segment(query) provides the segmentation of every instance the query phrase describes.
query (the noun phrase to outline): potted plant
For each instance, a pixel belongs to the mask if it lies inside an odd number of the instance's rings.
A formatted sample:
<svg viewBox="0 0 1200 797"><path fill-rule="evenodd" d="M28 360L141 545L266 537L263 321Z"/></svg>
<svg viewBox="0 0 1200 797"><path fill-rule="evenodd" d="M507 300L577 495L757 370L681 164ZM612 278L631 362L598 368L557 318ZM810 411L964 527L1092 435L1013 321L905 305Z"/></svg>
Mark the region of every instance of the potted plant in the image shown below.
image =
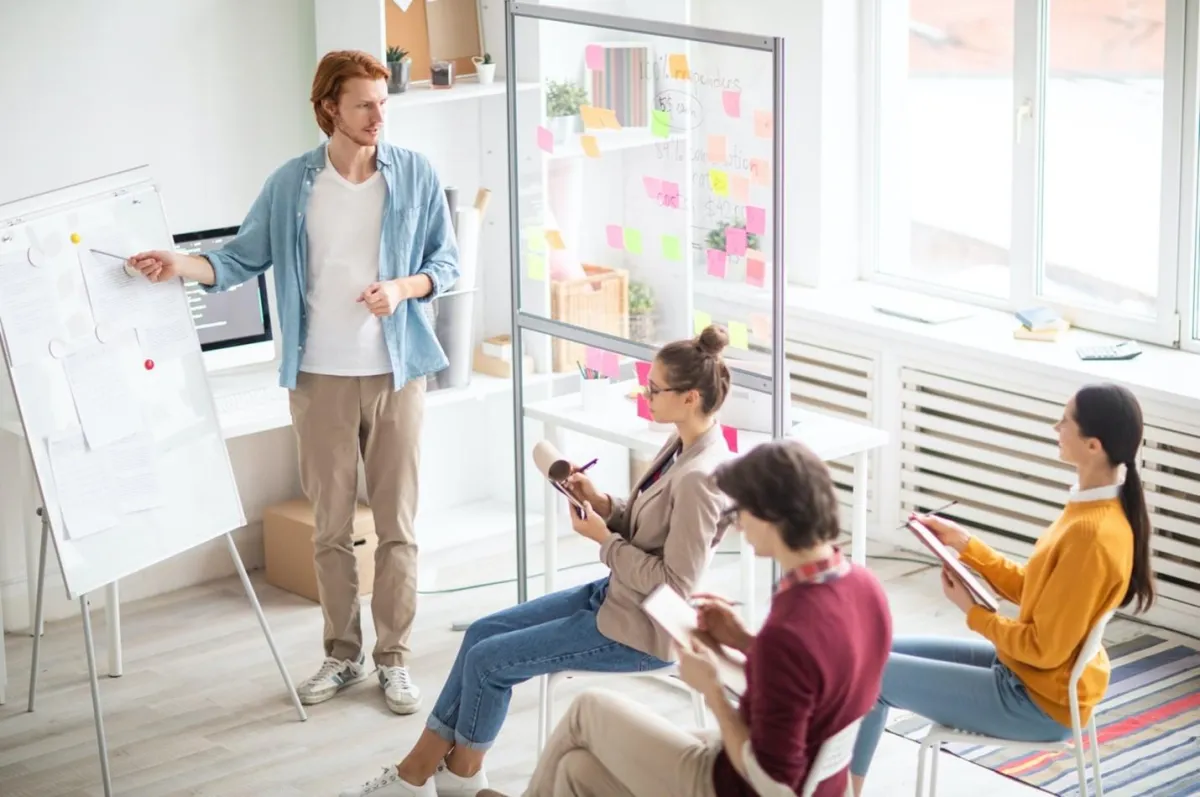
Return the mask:
<svg viewBox="0 0 1200 797"><path fill-rule="evenodd" d="M652 289L644 283L631 281L628 288L629 304L630 337L633 341L650 344L654 342L655 333L654 300Z"/></svg>
<svg viewBox="0 0 1200 797"><path fill-rule="evenodd" d="M744 222L738 223L722 222L715 228L710 230L706 238L706 246L711 249L717 249L725 251L726 247L725 236L725 230L731 226L735 229L745 229ZM747 233L747 249L759 250L759 239L757 235L752 233Z"/></svg>
<svg viewBox="0 0 1200 797"><path fill-rule="evenodd" d="M402 48L389 46L387 50L387 63L390 73L388 84L389 94L404 93L408 87L410 74L411 62L407 50Z"/></svg>
<svg viewBox="0 0 1200 797"><path fill-rule="evenodd" d="M579 107L587 101L587 95L584 87L569 81L558 82L551 80L546 83L546 113L548 126L554 136L556 143L562 143L573 133L578 132L580 125Z"/></svg>
<svg viewBox="0 0 1200 797"><path fill-rule="evenodd" d="M481 85L488 85L494 83L496 69L496 65L490 54L485 52L482 56L473 56L471 61L475 64L478 83Z"/></svg>

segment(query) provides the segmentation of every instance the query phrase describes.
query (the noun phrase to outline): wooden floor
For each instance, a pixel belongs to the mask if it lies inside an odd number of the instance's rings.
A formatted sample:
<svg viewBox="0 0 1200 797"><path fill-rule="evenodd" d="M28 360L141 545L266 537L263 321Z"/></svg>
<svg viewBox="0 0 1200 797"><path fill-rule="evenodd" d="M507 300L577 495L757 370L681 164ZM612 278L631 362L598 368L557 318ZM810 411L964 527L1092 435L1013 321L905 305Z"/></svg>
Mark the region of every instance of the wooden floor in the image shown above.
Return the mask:
<svg viewBox="0 0 1200 797"><path fill-rule="evenodd" d="M402 718L387 711L373 679L322 705L309 708L309 721L299 723L239 582L231 578L125 606L123 618L125 672L122 678L100 680L115 793L124 797L207 795L259 797L331 796L378 773L382 766L399 758L420 732L426 714ZM80 620L74 619L46 627L36 713L25 713L32 639L25 635L6 636L11 671L7 705L0 706L0 794L4 797L87 797L102 795ZM515 602L513 583L461 590L466 584L504 578L513 558L473 545L471 562L443 554L436 584L447 593L422 595L413 641L412 671L430 708L461 638L449 626ZM968 634L959 613L942 598L936 572L918 564L872 557L869 565L886 583L898 633ZM293 680L305 679L320 663L321 613L316 605L254 580ZM519 794L535 763L537 687L532 682L516 690L507 723L487 762L493 786ZM913 793L916 745L885 733L866 793L880 797ZM944 756L940 793L992 797L1041 793L949 756ZM617 683L668 717L688 725L690 705L680 690L640 679ZM603 576L603 567L594 564L594 546L583 541L560 552L561 563L577 565L560 576L560 586ZM720 556L707 586L732 592L737 574L736 557ZM1116 641L1140 632L1132 623L1114 622L1109 636ZM560 713L583 684L563 687L557 705ZM92 613L97 639L103 639L103 612ZM541 561L539 551L531 549L531 568Z"/></svg>

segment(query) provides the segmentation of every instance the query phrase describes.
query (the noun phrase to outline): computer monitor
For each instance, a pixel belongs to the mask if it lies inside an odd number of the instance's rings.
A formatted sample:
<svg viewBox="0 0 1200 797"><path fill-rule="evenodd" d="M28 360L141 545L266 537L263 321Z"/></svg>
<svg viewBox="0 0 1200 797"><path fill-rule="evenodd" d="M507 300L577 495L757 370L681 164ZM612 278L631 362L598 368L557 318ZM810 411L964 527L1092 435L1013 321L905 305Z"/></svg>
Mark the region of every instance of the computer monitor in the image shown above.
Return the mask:
<svg viewBox="0 0 1200 797"><path fill-rule="evenodd" d="M196 282L185 282L185 288L192 311L207 371L215 371L274 361L275 353L269 306L267 280L264 274L255 279L221 293L207 293ZM238 233L238 226L174 235L176 250L189 254L201 254L221 247Z"/></svg>

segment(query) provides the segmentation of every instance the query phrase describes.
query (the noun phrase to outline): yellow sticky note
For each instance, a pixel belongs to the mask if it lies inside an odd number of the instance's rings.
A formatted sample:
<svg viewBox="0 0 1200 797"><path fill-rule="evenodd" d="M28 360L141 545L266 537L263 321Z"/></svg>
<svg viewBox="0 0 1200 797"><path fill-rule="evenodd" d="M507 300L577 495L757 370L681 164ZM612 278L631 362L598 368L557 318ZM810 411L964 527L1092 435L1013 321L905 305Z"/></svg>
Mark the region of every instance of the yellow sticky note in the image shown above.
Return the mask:
<svg viewBox="0 0 1200 797"><path fill-rule="evenodd" d="M694 334L698 335L706 328L712 324L712 319L711 315L702 311L696 310L694 313Z"/></svg>
<svg viewBox="0 0 1200 797"><path fill-rule="evenodd" d="M726 160L726 137L723 135L709 135L707 142L707 149L708 159L710 163L724 163Z"/></svg>
<svg viewBox="0 0 1200 797"><path fill-rule="evenodd" d="M721 170L711 169L709 172L710 187L715 194L719 196L728 196L729 190L729 181L728 174Z"/></svg>
<svg viewBox="0 0 1200 797"><path fill-rule="evenodd" d="M691 76L691 72L686 54L670 54L668 61L668 71L671 78L675 79L690 80Z"/></svg>
<svg viewBox="0 0 1200 797"><path fill-rule="evenodd" d="M545 239L551 249L562 250L566 248L561 236L559 232L555 230L547 230L545 233Z"/></svg>
<svg viewBox="0 0 1200 797"><path fill-rule="evenodd" d="M527 261L528 275L530 279L541 281L545 280L546 273L545 266L545 257L538 253L531 252L527 254Z"/></svg>
<svg viewBox="0 0 1200 797"><path fill-rule="evenodd" d="M596 136L585 134L580 136L580 143L584 153L589 157L598 159L601 155L596 138Z"/></svg>
<svg viewBox="0 0 1200 797"><path fill-rule="evenodd" d="M664 259L675 261L683 261L682 245L679 237L671 235L662 235L662 251Z"/></svg>
<svg viewBox="0 0 1200 797"><path fill-rule="evenodd" d="M547 242L545 231L539 227L535 227L527 229L528 245L529 249L533 251L545 251Z"/></svg>
<svg viewBox="0 0 1200 797"><path fill-rule="evenodd" d="M603 118L601 111L602 110L590 105L580 105L579 111L585 129L599 129L604 127Z"/></svg>
<svg viewBox="0 0 1200 797"><path fill-rule="evenodd" d="M622 126L617 118L614 110L605 108L599 109L599 120L604 128L609 129L621 129Z"/></svg>
<svg viewBox="0 0 1200 797"><path fill-rule="evenodd" d="M731 320L728 324L729 345L735 349L749 350L748 333L747 326L743 323Z"/></svg>

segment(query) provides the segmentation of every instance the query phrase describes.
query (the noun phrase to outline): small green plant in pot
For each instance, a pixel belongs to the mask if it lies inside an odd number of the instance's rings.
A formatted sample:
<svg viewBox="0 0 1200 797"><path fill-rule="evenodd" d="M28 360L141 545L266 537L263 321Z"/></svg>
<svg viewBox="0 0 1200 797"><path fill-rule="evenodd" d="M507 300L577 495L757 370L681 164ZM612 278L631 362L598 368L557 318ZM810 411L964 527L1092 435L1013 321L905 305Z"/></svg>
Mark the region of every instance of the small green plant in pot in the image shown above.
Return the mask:
<svg viewBox="0 0 1200 797"><path fill-rule="evenodd" d="M578 132L580 125L579 107L587 102L587 93L583 86L567 81L559 82L551 80L546 83L546 109L547 123L557 143L562 143L573 133Z"/></svg>
<svg viewBox="0 0 1200 797"><path fill-rule="evenodd" d="M481 56L475 56L471 59L476 68L477 81L481 85L488 85L494 83L496 69L496 65L489 53L485 53Z"/></svg>
<svg viewBox="0 0 1200 797"><path fill-rule="evenodd" d="M387 63L390 73L388 81L388 88L389 94L404 93L408 86L410 77L411 61L407 50L402 48L388 46L387 51Z"/></svg>
<svg viewBox="0 0 1200 797"><path fill-rule="evenodd" d="M654 296L651 288L643 282L629 282L629 302L630 336L633 341L644 343L653 343L655 335Z"/></svg>

